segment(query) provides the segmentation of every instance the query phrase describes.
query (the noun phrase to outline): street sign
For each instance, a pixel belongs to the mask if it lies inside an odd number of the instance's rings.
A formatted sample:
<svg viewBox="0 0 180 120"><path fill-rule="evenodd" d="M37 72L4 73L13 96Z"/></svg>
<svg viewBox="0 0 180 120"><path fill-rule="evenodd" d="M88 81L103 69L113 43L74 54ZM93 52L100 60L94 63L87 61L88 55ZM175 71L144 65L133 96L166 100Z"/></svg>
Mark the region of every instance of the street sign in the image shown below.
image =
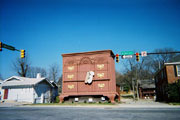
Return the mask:
<svg viewBox="0 0 180 120"><path fill-rule="evenodd" d="M147 55L147 51L142 51L141 54L142 57L146 57Z"/></svg>
<svg viewBox="0 0 180 120"><path fill-rule="evenodd" d="M122 50L121 55L133 55L135 53L132 51L123 51Z"/></svg>
<svg viewBox="0 0 180 120"><path fill-rule="evenodd" d="M128 59L134 57L131 55L122 55L122 59Z"/></svg>

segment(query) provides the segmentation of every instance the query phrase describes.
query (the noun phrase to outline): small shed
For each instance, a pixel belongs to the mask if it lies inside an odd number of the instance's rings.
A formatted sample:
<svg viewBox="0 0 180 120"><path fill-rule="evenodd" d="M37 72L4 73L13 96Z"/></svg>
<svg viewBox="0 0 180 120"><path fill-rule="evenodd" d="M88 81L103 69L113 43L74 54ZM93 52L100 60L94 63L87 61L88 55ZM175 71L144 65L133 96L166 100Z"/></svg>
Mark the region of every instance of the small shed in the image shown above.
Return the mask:
<svg viewBox="0 0 180 120"><path fill-rule="evenodd" d="M154 80L150 80L152 79L148 80L140 80L139 83L139 95L141 99L155 99L155 94L156 96L155 91L155 85Z"/></svg>
<svg viewBox="0 0 180 120"><path fill-rule="evenodd" d="M2 85L2 89L4 89L4 93L3 100L8 101L26 102L35 103L49 103L51 100L51 96L52 90L54 87L52 83L46 78L41 78L40 75L37 75L37 78L29 78L25 77L13 76L5 80Z"/></svg>

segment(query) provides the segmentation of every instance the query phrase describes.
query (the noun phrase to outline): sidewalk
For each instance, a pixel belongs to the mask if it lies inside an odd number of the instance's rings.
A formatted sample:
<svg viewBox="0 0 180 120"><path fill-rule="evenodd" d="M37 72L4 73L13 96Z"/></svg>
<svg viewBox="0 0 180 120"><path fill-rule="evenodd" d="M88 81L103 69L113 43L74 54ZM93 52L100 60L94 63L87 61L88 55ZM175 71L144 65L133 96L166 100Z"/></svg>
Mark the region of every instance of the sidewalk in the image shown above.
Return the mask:
<svg viewBox="0 0 180 120"><path fill-rule="evenodd" d="M23 104L28 104L25 102L19 102L9 101L7 102L0 102L0 107L10 107L23 106Z"/></svg>
<svg viewBox="0 0 180 120"><path fill-rule="evenodd" d="M165 108L169 107L167 108L172 107L179 107L180 109L180 106L170 105L168 103L156 102L153 100L145 100L141 99L137 101L135 101L132 99L121 99L122 104L117 105L120 107L124 107L139 108Z"/></svg>

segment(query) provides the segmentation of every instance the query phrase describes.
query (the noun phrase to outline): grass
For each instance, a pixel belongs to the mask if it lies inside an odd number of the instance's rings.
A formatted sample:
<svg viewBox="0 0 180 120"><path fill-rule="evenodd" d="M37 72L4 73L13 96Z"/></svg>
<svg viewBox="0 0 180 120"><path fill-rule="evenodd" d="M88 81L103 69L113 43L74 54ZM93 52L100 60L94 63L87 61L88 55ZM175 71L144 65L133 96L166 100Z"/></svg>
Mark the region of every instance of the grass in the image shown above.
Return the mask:
<svg viewBox="0 0 180 120"><path fill-rule="evenodd" d="M180 105L180 103L174 102L170 103L168 104L170 105Z"/></svg>
<svg viewBox="0 0 180 120"><path fill-rule="evenodd" d="M104 102L106 103L45 103L31 104L24 104L27 105L38 106L42 106L40 105L45 106L43 105L47 106L51 105L50 106L52 105L53 106L65 106L63 105L67 106L65 105L70 106L94 106L99 105L97 106L106 105L116 105L112 103Z"/></svg>

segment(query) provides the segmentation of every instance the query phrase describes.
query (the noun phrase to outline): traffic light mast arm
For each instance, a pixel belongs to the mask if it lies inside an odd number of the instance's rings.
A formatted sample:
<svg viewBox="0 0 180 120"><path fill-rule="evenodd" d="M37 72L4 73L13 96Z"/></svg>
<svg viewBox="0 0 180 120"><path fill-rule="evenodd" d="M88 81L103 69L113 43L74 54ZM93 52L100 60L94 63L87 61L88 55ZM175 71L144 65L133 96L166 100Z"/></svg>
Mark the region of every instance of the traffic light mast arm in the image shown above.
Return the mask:
<svg viewBox="0 0 180 120"><path fill-rule="evenodd" d="M156 54L171 54L180 53L180 51L175 51L173 52L162 52L154 53L156 52L148 53L147 54L147 55Z"/></svg>
<svg viewBox="0 0 180 120"><path fill-rule="evenodd" d="M19 51L20 52L20 56L21 58L25 58L25 50L19 50L12 46L5 44L0 41L0 51L2 51L2 47L3 48L14 51Z"/></svg>
<svg viewBox="0 0 180 120"><path fill-rule="evenodd" d="M1 48L3 48L14 51L21 51L12 46L5 44L1 42L0 41L1 45Z"/></svg>
<svg viewBox="0 0 180 120"><path fill-rule="evenodd" d="M2 51L2 42L0 42L0 51Z"/></svg>
<svg viewBox="0 0 180 120"><path fill-rule="evenodd" d="M147 55L160 54L171 54L180 53L180 51L176 51L172 52L155 52L147 53ZM133 54L136 55L136 54L137 53ZM141 55L141 53L138 54Z"/></svg>

